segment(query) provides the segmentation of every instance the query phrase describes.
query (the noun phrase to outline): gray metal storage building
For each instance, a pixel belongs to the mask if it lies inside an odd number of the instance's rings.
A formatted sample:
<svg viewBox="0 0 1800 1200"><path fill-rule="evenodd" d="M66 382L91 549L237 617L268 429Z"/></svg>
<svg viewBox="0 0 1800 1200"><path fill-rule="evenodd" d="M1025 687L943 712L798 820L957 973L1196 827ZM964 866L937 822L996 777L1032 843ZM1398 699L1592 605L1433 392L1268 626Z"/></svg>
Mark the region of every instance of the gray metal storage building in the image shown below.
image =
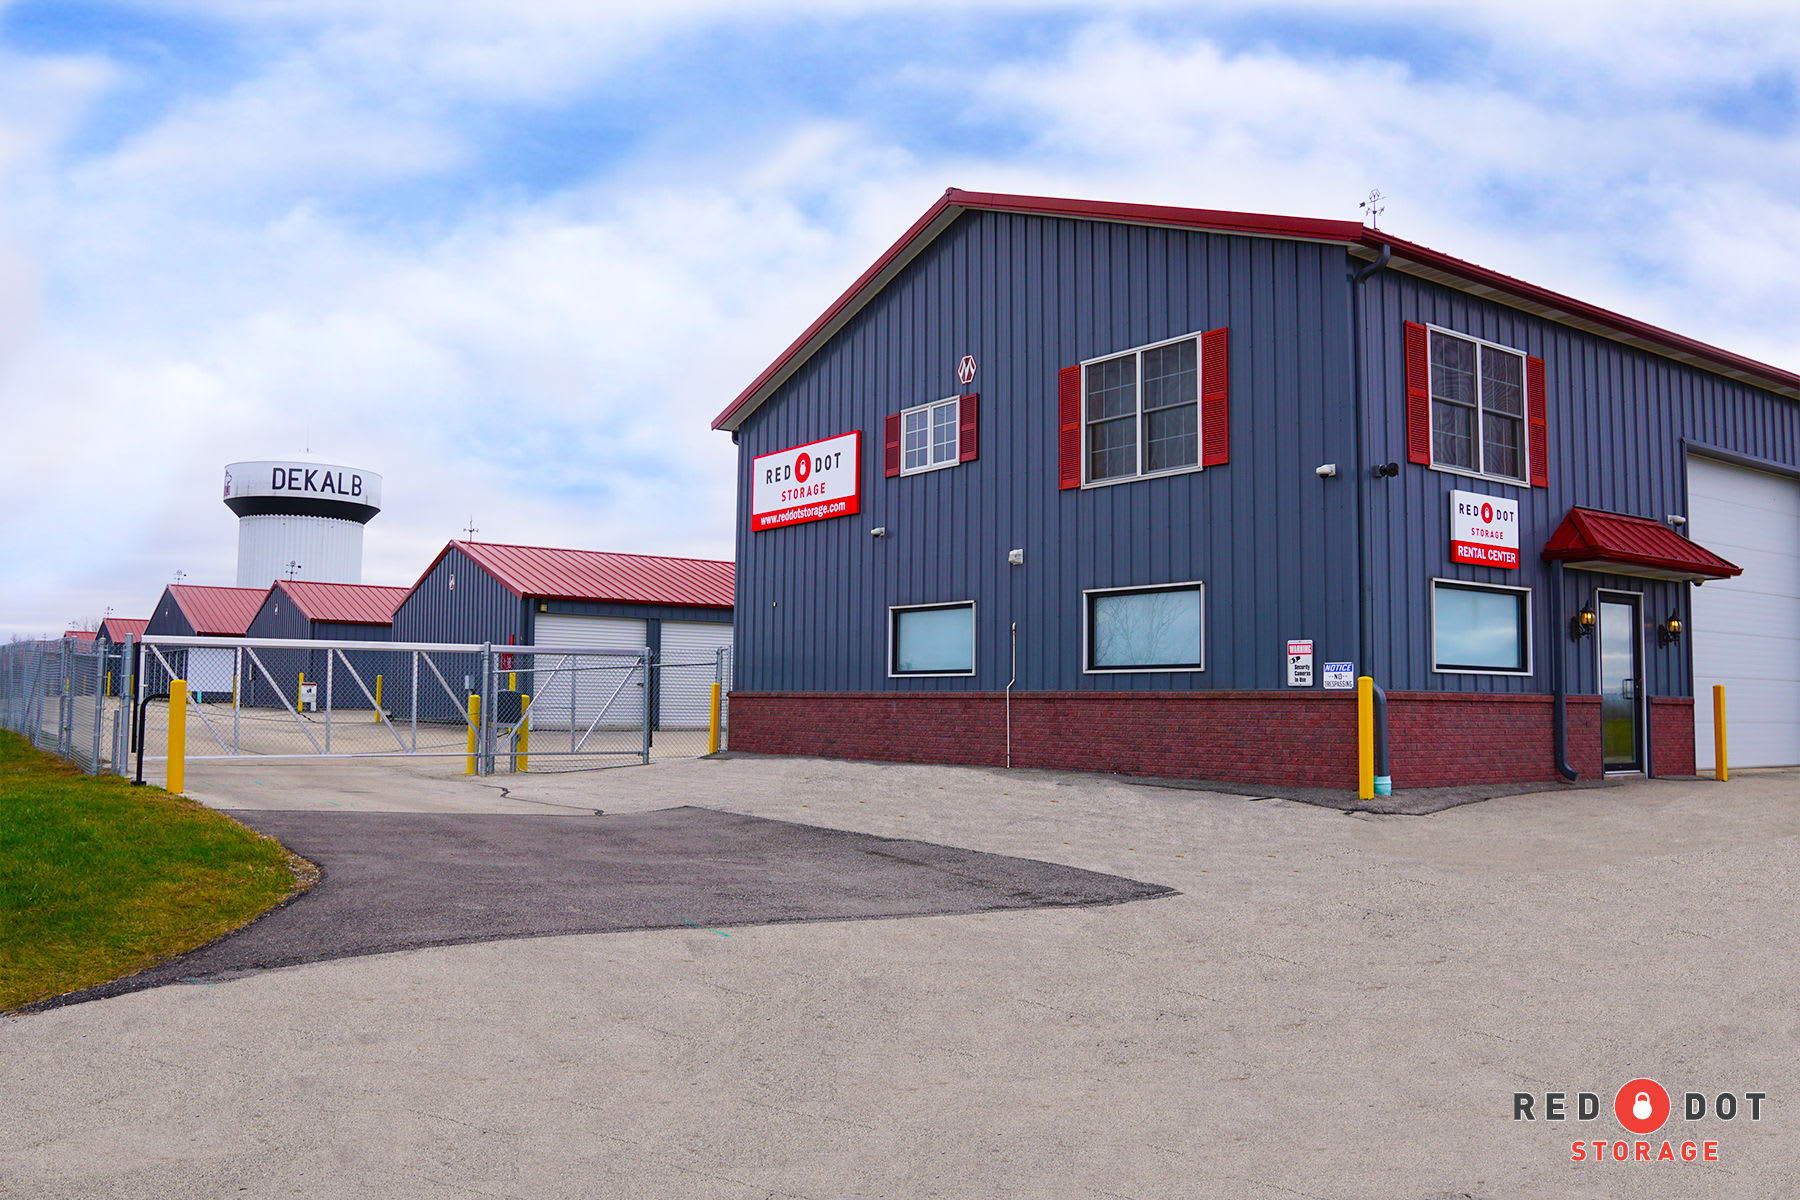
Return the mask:
<svg viewBox="0 0 1800 1200"><path fill-rule="evenodd" d="M1355 783L1353 693L1330 688L1367 673L1389 691L1396 786L1552 778L1569 771L1690 773L1711 759L1711 706L1694 707L1695 688L1726 681L1742 763L1800 763L1800 377L1351 222L949 191L714 421L740 446L734 748L889 759L1032 765L1342 787Z"/></svg>
<svg viewBox="0 0 1800 1200"><path fill-rule="evenodd" d="M347 641L389 642L394 609L410 593L407 587L292 580L282 580L273 585L246 630L245 637ZM311 649L302 651L268 650L258 651L260 665L275 676L290 702L296 702L300 674L321 685L327 681L327 650ZM262 670L247 670L242 702L251 705L279 705ZM333 708L370 708L369 702L355 683L347 680L343 688L334 688L329 702ZM348 656L357 673L370 681L390 663L384 658L351 651Z"/></svg>
<svg viewBox="0 0 1800 1200"><path fill-rule="evenodd" d="M491 643L502 650L509 645L644 651L660 659L710 657L718 649L731 649L732 562L487 543L453 540L442 550L395 611L392 628L394 641ZM678 699L645 695L658 723L693 724L693 714L671 712ZM558 708L556 695L534 697L533 710L546 722Z"/></svg>

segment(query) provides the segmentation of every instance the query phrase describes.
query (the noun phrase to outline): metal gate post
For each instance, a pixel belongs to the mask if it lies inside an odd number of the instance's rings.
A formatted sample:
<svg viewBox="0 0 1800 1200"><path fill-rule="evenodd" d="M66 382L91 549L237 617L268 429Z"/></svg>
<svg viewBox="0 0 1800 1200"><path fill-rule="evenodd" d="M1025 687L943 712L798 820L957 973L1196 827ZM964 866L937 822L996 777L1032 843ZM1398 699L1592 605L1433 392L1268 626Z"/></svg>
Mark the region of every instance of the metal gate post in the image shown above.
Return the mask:
<svg viewBox="0 0 1800 1200"><path fill-rule="evenodd" d="M478 740L479 752L479 775L490 775L494 774L495 736L494 714L497 706L496 701L497 680L495 672L496 662L491 641L482 645L482 709Z"/></svg>
<svg viewBox="0 0 1800 1200"><path fill-rule="evenodd" d="M92 742L93 752L89 774L99 775L102 769L101 762L102 719L104 707L105 655L97 652L94 663L93 704L94 709Z"/></svg>
<svg viewBox="0 0 1800 1200"><path fill-rule="evenodd" d="M645 673L643 711L642 748L642 760L645 766L650 762L652 739L652 726L651 699L654 692L651 673L653 668L650 653L647 649L640 653L640 665Z"/></svg>
<svg viewBox="0 0 1800 1200"><path fill-rule="evenodd" d="M334 656L327 650L325 678L325 736L324 749L326 755L330 755L331 751L333 695L332 689Z"/></svg>

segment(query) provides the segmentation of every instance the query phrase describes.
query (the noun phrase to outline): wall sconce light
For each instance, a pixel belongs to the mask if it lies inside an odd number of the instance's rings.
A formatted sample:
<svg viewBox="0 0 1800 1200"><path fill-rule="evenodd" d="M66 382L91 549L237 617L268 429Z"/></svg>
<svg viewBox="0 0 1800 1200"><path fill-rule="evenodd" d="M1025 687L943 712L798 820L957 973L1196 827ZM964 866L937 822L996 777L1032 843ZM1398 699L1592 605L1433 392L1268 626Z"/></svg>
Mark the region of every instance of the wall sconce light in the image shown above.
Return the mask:
<svg viewBox="0 0 1800 1200"><path fill-rule="evenodd" d="M1658 630L1659 645L1666 646L1679 642L1682 634L1682 623L1673 610L1665 621L1659 625Z"/></svg>
<svg viewBox="0 0 1800 1200"><path fill-rule="evenodd" d="M1570 619L1570 635L1572 639L1578 641L1593 634L1596 621L1596 614L1591 601Z"/></svg>

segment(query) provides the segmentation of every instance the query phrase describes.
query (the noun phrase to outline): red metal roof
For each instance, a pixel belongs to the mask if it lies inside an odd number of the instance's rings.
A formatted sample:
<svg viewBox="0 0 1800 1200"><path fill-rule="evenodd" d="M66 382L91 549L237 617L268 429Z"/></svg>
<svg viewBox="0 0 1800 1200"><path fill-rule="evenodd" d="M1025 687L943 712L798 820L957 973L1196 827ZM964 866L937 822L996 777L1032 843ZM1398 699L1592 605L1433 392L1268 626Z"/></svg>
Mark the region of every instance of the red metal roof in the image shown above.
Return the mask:
<svg viewBox="0 0 1800 1200"><path fill-rule="evenodd" d="M127 636L140 640L148 623L148 619L130 619L113 617L103 620L100 630L110 642L121 643Z"/></svg>
<svg viewBox="0 0 1800 1200"><path fill-rule="evenodd" d="M80 630L69 630L64 633L63 638L85 643L93 641L96 636L96 631Z"/></svg>
<svg viewBox="0 0 1800 1200"><path fill-rule="evenodd" d="M1541 556L1546 560L1563 560L1566 565L1622 574L1701 581L1741 575L1742 569L1652 519L1573 506L1546 544Z"/></svg>
<svg viewBox="0 0 1800 1200"><path fill-rule="evenodd" d="M532 598L731 608L734 602L735 567L731 561L710 560L472 542L452 540L426 570L426 576L452 547L460 550L517 595Z"/></svg>
<svg viewBox="0 0 1800 1200"><path fill-rule="evenodd" d="M1391 265L1556 320L1800 399L1800 376L1482 267L1354 222L1202 209L961 191L951 188L713 420L712 428L733 430L963 212L971 210L1013 212L1344 244L1365 257L1385 245L1392 251Z"/></svg>
<svg viewBox="0 0 1800 1200"><path fill-rule="evenodd" d="M370 625L390 625L397 608L412 589L403 587L289 580L275 582L274 588L288 595L302 615L310 621Z"/></svg>
<svg viewBox="0 0 1800 1200"><path fill-rule="evenodd" d="M209 636L242 637L267 595L267 589L174 584L167 589L197 634Z"/></svg>

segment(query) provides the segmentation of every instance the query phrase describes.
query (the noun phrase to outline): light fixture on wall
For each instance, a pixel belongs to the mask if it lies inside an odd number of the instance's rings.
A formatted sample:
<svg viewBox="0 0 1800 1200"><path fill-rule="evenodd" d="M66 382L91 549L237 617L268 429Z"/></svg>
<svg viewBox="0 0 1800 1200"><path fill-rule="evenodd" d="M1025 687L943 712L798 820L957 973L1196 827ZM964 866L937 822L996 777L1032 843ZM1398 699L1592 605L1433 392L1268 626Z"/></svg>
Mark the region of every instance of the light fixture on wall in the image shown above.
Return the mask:
<svg viewBox="0 0 1800 1200"><path fill-rule="evenodd" d="M1660 646L1666 646L1678 643L1681 637L1683 628L1682 623L1677 614L1672 611L1663 623L1658 626L1658 638Z"/></svg>
<svg viewBox="0 0 1800 1200"><path fill-rule="evenodd" d="M1596 622L1596 614L1591 601L1570 619L1570 635L1573 640L1578 640L1592 635Z"/></svg>

